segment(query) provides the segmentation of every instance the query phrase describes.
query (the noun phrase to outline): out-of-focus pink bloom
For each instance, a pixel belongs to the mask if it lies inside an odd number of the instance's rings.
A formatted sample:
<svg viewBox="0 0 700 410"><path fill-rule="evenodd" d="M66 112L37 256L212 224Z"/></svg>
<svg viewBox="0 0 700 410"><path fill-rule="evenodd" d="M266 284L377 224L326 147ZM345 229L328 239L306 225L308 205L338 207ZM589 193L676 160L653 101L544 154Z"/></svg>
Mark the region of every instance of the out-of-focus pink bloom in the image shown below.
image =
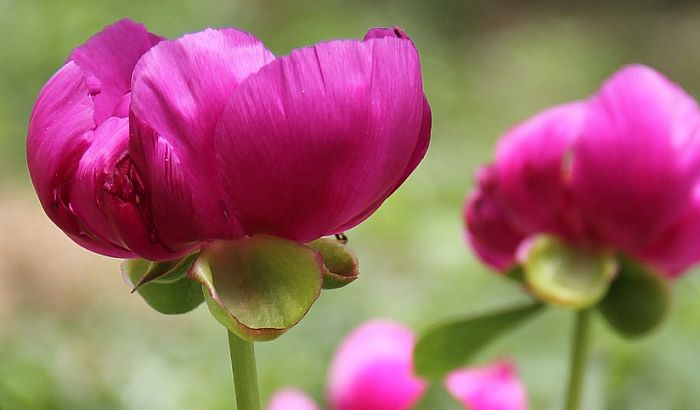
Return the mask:
<svg viewBox="0 0 700 410"><path fill-rule="evenodd" d="M427 383L413 373L412 356L416 338L411 331L397 323L383 320L374 320L360 326L347 337L336 352L330 369L328 391L330 410L409 410L420 401L427 388ZM459 369L449 374L445 380L445 386L455 399L471 410L527 410L527 399L524 387L517 377L512 364L504 360L485 367ZM283 409L312 409L310 400L297 391L284 390L274 396L267 410Z"/></svg>
<svg viewBox="0 0 700 410"><path fill-rule="evenodd" d="M467 406L471 410L526 410L528 406L527 395L525 387L515 373L513 364L505 359L487 366L460 370L454 372L448 375L445 381L446 388L456 399Z"/></svg>
<svg viewBox="0 0 700 410"><path fill-rule="evenodd" d="M517 247L536 234L552 234L578 245L618 250L649 264L669 277L678 275L700 259L700 242L691 240L700 229L700 196L694 194L700 170L700 111L696 103L675 84L647 66L627 66L612 76L590 100L560 106L545 111L509 131L499 143L494 162L483 170L476 192L467 201L464 212L470 241L481 258L498 270L505 271L514 264Z"/></svg>
<svg viewBox="0 0 700 410"><path fill-rule="evenodd" d="M285 389L279 391L271 398L267 408L269 410L317 410L318 408L314 402L310 398L300 391L293 389Z"/></svg>
<svg viewBox="0 0 700 410"><path fill-rule="evenodd" d="M412 172L426 153L430 137L431 112L423 92L419 56L411 40L399 29L371 29L364 40L334 40L295 50L290 55L276 58L253 35L234 29L206 30L164 42L141 26L126 20L109 27L74 52L68 63L48 82L37 101L29 127L28 162L35 188L48 215L78 243L96 252L119 257L139 256L153 260L172 259L197 248L201 242L264 233L304 242L352 228L373 213Z"/></svg>
<svg viewBox="0 0 700 410"><path fill-rule="evenodd" d="M176 256L181 249L173 249L163 245L152 227L148 210L144 206L144 202L149 200L128 151L129 136L128 115L131 96L131 80L134 67L143 54L160 41L159 37L148 32L144 26L128 20L121 20L108 27L74 50L63 67L47 82L39 96L30 119L27 143L28 168L41 203L48 216L75 241L92 251L115 257L134 257L136 253L159 259Z"/></svg>
<svg viewBox="0 0 700 410"><path fill-rule="evenodd" d="M428 385L413 373L412 356L415 338L411 331L398 324L387 321L373 321L365 324L354 331L347 337L336 352L331 366L328 389L330 405L333 410L408 410L418 402Z"/></svg>

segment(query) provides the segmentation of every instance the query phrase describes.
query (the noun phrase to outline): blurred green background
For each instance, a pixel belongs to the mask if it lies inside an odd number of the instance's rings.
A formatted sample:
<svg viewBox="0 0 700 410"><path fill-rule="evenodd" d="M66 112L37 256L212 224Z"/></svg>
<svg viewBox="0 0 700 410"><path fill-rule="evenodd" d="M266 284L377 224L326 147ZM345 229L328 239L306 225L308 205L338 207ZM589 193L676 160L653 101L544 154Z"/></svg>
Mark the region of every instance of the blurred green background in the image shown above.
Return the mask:
<svg viewBox="0 0 700 410"><path fill-rule="evenodd" d="M284 386L303 388L322 403L328 362L336 345L347 332L368 318L382 317L400 320L417 331L444 318L505 305L524 299L521 291L479 264L463 242L460 209L477 166L489 160L495 141L508 127L547 106L591 94L605 77L627 62L648 63L683 85L691 94L700 95L700 5L675 1L599 2L505 1L369 0L362 1L184 0L157 1L145 0L0 0L0 409L228 409L234 406L225 331L201 307L186 316L166 317L153 312L121 282L117 261L93 255L70 242L42 213L29 183L24 158L25 129L33 102L44 82L60 67L71 49L111 22L125 16L145 23L152 31L170 37L212 26L235 26L253 32L276 54L286 54L293 48L330 38L361 37L369 27L399 24L407 30L421 52L426 91L434 111L433 142L425 160L412 177L372 218L347 234L361 261L362 278L345 289L324 292L303 322L275 342L258 344L259 372L263 397ZM601 323L597 323L584 409L699 409L700 403L700 273L692 272L674 283L675 301L672 317L654 336L632 343L618 339ZM530 394L532 410L557 409L561 406L572 314L552 309L480 354L477 364L505 355L514 357Z"/></svg>

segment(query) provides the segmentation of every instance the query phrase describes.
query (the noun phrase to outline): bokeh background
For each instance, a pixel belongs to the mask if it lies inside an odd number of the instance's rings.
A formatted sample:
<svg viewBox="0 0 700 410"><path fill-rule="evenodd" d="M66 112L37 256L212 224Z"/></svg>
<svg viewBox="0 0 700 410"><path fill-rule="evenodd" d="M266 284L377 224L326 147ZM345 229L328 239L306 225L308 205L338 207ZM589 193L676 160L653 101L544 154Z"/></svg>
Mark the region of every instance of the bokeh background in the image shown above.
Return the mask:
<svg viewBox="0 0 700 410"><path fill-rule="evenodd" d="M150 310L121 280L117 261L93 255L70 242L42 213L29 182L24 159L25 130L33 102L44 82L60 67L71 49L111 22L125 16L143 22L153 31L170 37L212 26L235 26L255 33L275 54L286 54L293 48L330 38L361 37L369 27L399 24L410 33L421 53L426 91L434 111L433 142L425 160L412 177L373 217L349 233L351 243L361 259L362 278L344 289L324 292L303 322L275 342L258 344L259 371L262 393L266 399L277 387L301 387L323 403L327 365L335 346L348 331L368 318L382 317L400 320L418 332L437 320L506 305L525 299L518 288L482 267L463 243L460 209L478 164L489 161L495 141L508 127L547 106L590 95L607 75L631 61L649 64L683 85L691 94L700 95L700 6L693 2L661 1L612 2L404 0L309 1L237 0L76 0L0 0L0 409L228 409L234 407L225 330L211 319L203 306L188 315L167 317ZM700 409L700 272L692 272L675 282L673 314L654 336L632 343L620 340L598 321L586 390L585 409ZM516 359L534 410L561 408L572 314L552 309L480 353L475 364L506 355Z"/></svg>

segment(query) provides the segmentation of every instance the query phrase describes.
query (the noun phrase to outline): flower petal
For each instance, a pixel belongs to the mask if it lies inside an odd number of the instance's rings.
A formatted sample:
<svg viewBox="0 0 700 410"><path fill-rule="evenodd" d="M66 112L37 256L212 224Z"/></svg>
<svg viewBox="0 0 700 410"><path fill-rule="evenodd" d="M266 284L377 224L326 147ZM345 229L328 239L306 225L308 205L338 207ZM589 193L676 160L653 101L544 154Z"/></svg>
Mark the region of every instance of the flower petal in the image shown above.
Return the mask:
<svg viewBox="0 0 700 410"><path fill-rule="evenodd" d="M527 233L554 232L570 235L573 228L569 226L568 183L568 172L565 168L565 159L580 131L585 110L585 103L571 103L548 109L509 131L498 145L494 168L498 185L509 214L519 229Z"/></svg>
<svg viewBox="0 0 700 410"><path fill-rule="evenodd" d="M696 186L693 198L685 214L671 225L658 239L634 255L653 266L668 278L677 278L693 265L700 261L700 187Z"/></svg>
<svg viewBox="0 0 700 410"><path fill-rule="evenodd" d="M677 86L652 69L642 66L628 66L611 77L591 101L582 134L574 145L572 187L576 203L598 240L628 252L633 252L656 238L685 211L700 164L697 133L700 120L697 104Z"/></svg>
<svg viewBox="0 0 700 410"><path fill-rule="evenodd" d="M161 42L144 55L135 69L132 87L132 130L131 147L133 160L141 173L147 190L155 199L152 212L156 226L166 241L183 242L215 238L235 238L241 235L236 219L230 217L228 204L219 183L215 166L214 129L228 98L242 80L273 59L272 54L252 35L234 29L208 30L188 35L177 40Z"/></svg>
<svg viewBox="0 0 700 410"><path fill-rule="evenodd" d="M74 50L69 58L77 64L83 71L88 79L91 94L94 95L95 113L95 120L98 125L112 116L126 117L128 113L123 109L119 109L123 99L130 92L132 72L140 57L154 45L160 41L160 37L149 33L143 25L127 19L123 19L107 27L92 37L83 45Z"/></svg>
<svg viewBox="0 0 700 410"><path fill-rule="evenodd" d="M70 193L78 162L90 145L95 125L93 118L93 103L82 71L74 62L68 62L49 80L42 90L36 102L30 118L27 140L27 160L31 179L43 208L51 220L62 230L83 247L104 255L119 257L129 257L131 253L119 247L90 235L84 229L72 209Z"/></svg>
<svg viewBox="0 0 700 410"><path fill-rule="evenodd" d="M450 373L445 380L445 386L450 393L470 410L526 410L528 406L527 394L524 386L515 373L513 364L508 361L500 361L493 364L478 368L468 368Z"/></svg>
<svg viewBox="0 0 700 410"><path fill-rule="evenodd" d="M112 117L103 122L95 131L90 146L85 152L80 160L70 192L70 205L81 225L83 231L100 240L122 249L129 249L133 252L130 257L140 256L150 260L167 260L174 259L191 251L193 246L189 244L181 244L176 250L165 248L159 243L158 236L144 210L149 197L144 192L127 151L129 136L128 119Z"/></svg>
<svg viewBox="0 0 700 410"><path fill-rule="evenodd" d="M279 391L271 398L267 408L269 410L317 410L318 408L314 402L310 398L300 391L293 389L285 389Z"/></svg>
<svg viewBox="0 0 700 410"><path fill-rule="evenodd" d="M335 410L407 410L417 403L427 386L425 382L414 375L412 368L412 353L415 342L413 334L405 328L392 322L376 320L365 324L357 329L345 340L336 353L331 368L329 378L329 391L330 407Z"/></svg>
<svg viewBox="0 0 700 410"><path fill-rule="evenodd" d="M217 160L225 188L234 207L234 212L248 234L268 233L304 242L335 232L354 220L360 221L365 212L385 199L405 175L417 150L419 158L426 141L420 137L424 114L424 99L417 52L410 41L394 38L380 38L366 41L333 41L298 50L269 64L242 83L227 106L217 132Z"/></svg>
<svg viewBox="0 0 700 410"><path fill-rule="evenodd" d="M428 149L430 140L432 123L432 115L428 100L424 98L423 118L417 144L406 168L402 176L389 191L387 195L382 197L371 206L353 219L345 224L329 232L333 234L342 232L358 225L370 216L383 204L387 197L397 190L416 168L425 156Z"/></svg>
<svg viewBox="0 0 700 410"><path fill-rule="evenodd" d="M464 205L463 214L466 226L466 238L480 258L485 262L501 272L507 271L516 261L516 254L519 246L526 236L513 225L506 213L495 186L492 168L487 167L480 170L477 179L477 187Z"/></svg>

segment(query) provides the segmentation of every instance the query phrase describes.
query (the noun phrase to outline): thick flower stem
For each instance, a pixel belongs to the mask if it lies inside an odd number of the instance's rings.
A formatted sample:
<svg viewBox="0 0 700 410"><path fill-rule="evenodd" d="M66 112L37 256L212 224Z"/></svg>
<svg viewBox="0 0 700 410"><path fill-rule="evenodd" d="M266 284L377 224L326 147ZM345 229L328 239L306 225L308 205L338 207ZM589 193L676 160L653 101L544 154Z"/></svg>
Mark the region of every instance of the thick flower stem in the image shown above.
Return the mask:
<svg viewBox="0 0 700 410"><path fill-rule="evenodd" d="M260 403L257 374L254 346L252 342L245 341L229 331L228 333L229 345L233 374L236 402L238 410L260 410Z"/></svg>
<svg viewBox="0 0 700 410"><path fill-rule="evenodd" d="M569 380L566 397L566 410L578 410L580 407L581 397L585 376L585 371L589 347L591 314L590 309L579 311L576 315L576 320L571 347L570 365L569 374Z"/></svg>

